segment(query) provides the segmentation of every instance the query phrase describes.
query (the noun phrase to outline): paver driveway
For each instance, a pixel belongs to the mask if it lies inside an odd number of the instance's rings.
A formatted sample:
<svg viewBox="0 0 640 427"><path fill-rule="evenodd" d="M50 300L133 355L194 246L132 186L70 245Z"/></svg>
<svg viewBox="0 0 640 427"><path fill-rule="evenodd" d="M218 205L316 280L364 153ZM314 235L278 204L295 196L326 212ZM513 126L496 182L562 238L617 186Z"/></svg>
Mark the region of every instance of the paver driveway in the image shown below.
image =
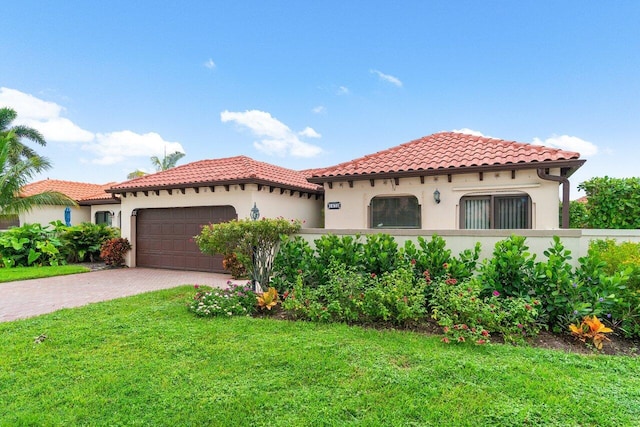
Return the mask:
<svg viewBox="0 0 640 427"><path fill-rule="evenodd" d="M103 270L71 275L4 283L0 283L0 322L30 317L62 309L81 306L91 303L124 297L155 290L170 288L185 284L193 284L226 287L230 275L211 273L143 268L122 268L124 269Z"/></svg>

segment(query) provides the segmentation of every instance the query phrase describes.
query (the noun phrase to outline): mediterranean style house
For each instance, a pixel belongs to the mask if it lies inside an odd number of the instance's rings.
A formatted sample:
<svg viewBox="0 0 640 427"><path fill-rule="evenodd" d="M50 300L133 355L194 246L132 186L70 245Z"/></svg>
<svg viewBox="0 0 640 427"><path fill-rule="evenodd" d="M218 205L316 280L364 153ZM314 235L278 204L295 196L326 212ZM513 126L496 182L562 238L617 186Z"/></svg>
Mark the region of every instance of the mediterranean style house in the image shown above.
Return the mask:
<svg viewBox="0 0 640 427"><path fill-rule="evenodd" d="M579 153L497 139L452 132L441 132L331 167L309 171L309 181L323 186L325 193L325 227L330 229L407 228L436 230L447 229L558 229L558 184L563 186L563 228L569 228L569 177L586 161L579 159Z"/></svg>
<svg viewBox="0 0 640 427"><path fill-rule="evenodd" d="M30 211L19 215L19 224L34 223L48 224L50 222L58 220L71 225L76 225L83 222L104 223L108 225L120 227L120 200L105 191L117 183L113 182L102 185L51 179L47 179L28 184L21 189L21 196L27 196L37 194L47 191L55 191L64 194L77 202L77 206L44 206L36 207Z"/></svg>
<svg viewBox="0 0 640 427"><path fill-rule="evenodd" d="M413 229L436 230L477 229L547 229L568 228L569 178L584 162L577 153L540 146L452 132L444 132L431 135L344 163L325 168L297 171L254 160L245 156L198 161L117 184L98 185L74 183L51 180L40 181L24 188L24 192L54 190L64 193L78 201L79 206L71 209L71 222L106 222L121 227L121 235L129 239L133 248L126 263L130 266L138 266L210 271L222 271L221 258L202 255L192 240L203 225L239 218L248 218L252 209L264 217L280 217L302 220L306 228L347 229ZM57 219L64 221L64 207L44 207L20 218L21 222L47 222ZM562 225L558 220L559 186L562 186ZM72 194L72 189L87 191Z"/></svg>

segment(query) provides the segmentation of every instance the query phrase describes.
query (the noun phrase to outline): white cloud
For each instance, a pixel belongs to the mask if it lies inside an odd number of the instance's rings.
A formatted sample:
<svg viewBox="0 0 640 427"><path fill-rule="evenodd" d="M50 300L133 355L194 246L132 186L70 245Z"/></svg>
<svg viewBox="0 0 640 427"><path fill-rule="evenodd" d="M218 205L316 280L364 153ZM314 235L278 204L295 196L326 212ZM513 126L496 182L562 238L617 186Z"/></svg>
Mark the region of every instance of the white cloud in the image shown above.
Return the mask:
<svg viewBox="0 0 640 427"><path fill-rule="evenodd" d="M476 130L474 130L467 128L464 128L460 129L455 129L451 131L454 132L466 134L476 136L484 137L488 137L481 132Z"/></svg>
<svg viewBox="0 0 640 427"><path fill-rule="evenodd" d="M204 63L204 66L209 69L213 69L216 68L216 65L214 61L210 58Z"/></svg>
<svg viewBox="0 0 640 427"><path fill-rule="evenodd" d="M0 92L0 107L7 106L12 108L17 112L18 116L14 124L25 125L39 130L47 141L84 143L81 148L88 152L93 153L96 157L88 160L80 159L81 161L99 164L111 165L122 161L130 157L138 157L163 156L166 148L166 153L172 153L176 151L185 152L180 143L165 141L159 134L152 132L140 134L127 130L95 134L80 127L67 118L61 116L65 108L53 102L45 101L34 96L12 89L1 87Z"/></svg>
<svg viewBox="0 0 640 427"><path fill-rule="evenodd" d="M347 95L351 92L350 91L347 87L343 86L339 86L337 92L338 95Z"/></svg>
<svg viewBox="0 0 640 427"><path fill-rule="evenodd" d="M534 138L533 144L538 145L542 145L565 150L579 152L581 155L586 157L596 155L599 151L597 146L590 142L575 136L563 135L557 136L555 135L542 141L540 138Z"/></svg>
<svg viewBox="0 0 640 427"><path fill-rule="evenodd" d="M326 108L324 106L321 105L314 107L312 110L313 113L317 114L321 114L326 112Z"/></svg>
<svg viewBox="0 0 640 427"><path fill-rule="evenodd" d="M7 106L12 108L16 111L18 116L13 124L18 125L25 125L40 131L47 141L76 142L87 142L92 140L94 136L92 132L87 131L81 128L68 119L61 116L65 109L61 106L53 102L45 101L28 94L12 89L2 87L0 90L0 106Z"/></svg>
<svg viewBox="0 0 640 427"><path fill-rule="evenodd" d="M101 134L97 134L94 143L84 145L81 149L92 152L97 155L97 159L93 159L92 163L107 165L115 164L124 160L129 157L148 157L154 156L163 157L165 153L169 154L178 151L185 153L185 151L180 143L166 141L158 134L154 132L150 132L145 134L140 134L127 130Z"/></svg>
<svg viewBox="0 0 640 427"><path fill-rule="evenodd" d="M392 84L398 87L402 87L403 83L396 77L388 74L382 73L381 71L372 69L370 72L377 75L382 80Z"/></svg>
<svg viewBox="0 0 640 427"><path fill-rule="evenodd" d="M247 128L255 135L261 139L253 143L255 148L270 155L284 156L289 155L296 157L312 157L321 153L322 149L319 147L300 140L298 136L317 137L321 137L316 131L308 127L298 134L292 131L288 126L271 116L270 113L257 110L249 110L251 111L238 112L223 111L220 116L223 123L230 122L234 122L239 125Z"/></svg>
<svg viewBox="0 0 640 427"><path fill-rule="evenodd" d="M311 127L307 127L302 131L297 134L304 137L315 138L319 138L322 136L312 128Z"/></svg>

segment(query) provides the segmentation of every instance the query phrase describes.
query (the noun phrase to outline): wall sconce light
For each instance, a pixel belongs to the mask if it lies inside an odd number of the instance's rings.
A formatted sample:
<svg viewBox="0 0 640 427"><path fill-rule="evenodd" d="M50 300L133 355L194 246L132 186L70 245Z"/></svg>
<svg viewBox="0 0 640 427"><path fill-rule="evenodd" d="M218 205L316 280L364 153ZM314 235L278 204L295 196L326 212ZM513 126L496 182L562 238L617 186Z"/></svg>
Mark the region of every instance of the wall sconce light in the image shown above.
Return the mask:
<svg viewBox="0 0 640 427"><path fill-rule="evenodd" d="M441 202L440 193L437 189L436 189L433 194L435 203L438 204Z"/></svg>
<svg viewBox="0 0 640 427"><path fill-rule="evenodd" d="M251 208L250 212L250 216L251 220L255 221L260 217L260 213L258 208L257 207L255 201L254 204L253 208Z"/></svg>

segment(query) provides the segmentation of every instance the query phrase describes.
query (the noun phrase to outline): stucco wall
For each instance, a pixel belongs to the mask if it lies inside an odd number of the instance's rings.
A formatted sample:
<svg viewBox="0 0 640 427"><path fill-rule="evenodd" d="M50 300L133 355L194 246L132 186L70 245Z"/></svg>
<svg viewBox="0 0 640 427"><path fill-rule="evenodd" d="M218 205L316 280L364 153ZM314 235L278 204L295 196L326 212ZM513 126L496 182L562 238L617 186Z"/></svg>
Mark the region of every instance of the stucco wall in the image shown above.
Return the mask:
<svg viewBox="0 0 640 427"><path fill-rule="evenodd" d="M66 206L41 206L33 209L29 212L20 215L20 225L38 223L45 225L53 221L59 220L65 222L64 214ZM83 222L91 222L91 209L87 206L78 206L74 207L71 207L71 225L77 225Z"/></svg>
<svg viewBox="0 0 640 427"><path fill-rule="evenodd" d="M222 206L229 205L234 207L240 219L248 218L251 210L255 203L260 212L260 216L268 218L283 217L289 219L297 219L303 221L303 227L321 227L321 218L322 200L316 200L315 196L309 198L305 194L302 198L297 191L292 195L288 189L281 194L280 189L276 187L271 193L266 185L260 192L255 184L246 184L243 191L239 185L231 185L228 192L223 186L216 186L214 193L207 187L201 187L197 194L193 188L185 189L185 194L178 190L173 190L171 195L165 190L161 190L157 196L152 190L145 195L140 190L135 197L130 193L121 198L121 236L129 239L134 248L129 254L127 260L127 265L135 266L135 233L132 212L137 209L206 206Z"/></svg>
<svg viewBox="0 0 640 427"><path fill-rule="evenodd" d="M448 182L447 176L426 176L422 184L420 177L408 178L401 178L398 185L391 179L376 179L372 187L369 180L353 181L353 188L350 187L348 181L332 183L332 189L325 183L325 227L335 229L362 229L369 228L369 205L372 198L378 196L391 196L414 195L421 206L422 229L435 230L450 230L459 229L460 207L460 199L464 196L476 195L503 194L522 192L529 194L532 202L532 229L559 229L559 183L550 181L542 180L537 176L536 170L517 170L513 179L510 171L484 173L481 181L478 173L451 175L452 181ZM340 202L340 209L326 209L329 202ZM441 203L437 204L434 200L433 194L436 189L440 192ZM560 172L552 169L550 173L556 175Z"/></svg>

